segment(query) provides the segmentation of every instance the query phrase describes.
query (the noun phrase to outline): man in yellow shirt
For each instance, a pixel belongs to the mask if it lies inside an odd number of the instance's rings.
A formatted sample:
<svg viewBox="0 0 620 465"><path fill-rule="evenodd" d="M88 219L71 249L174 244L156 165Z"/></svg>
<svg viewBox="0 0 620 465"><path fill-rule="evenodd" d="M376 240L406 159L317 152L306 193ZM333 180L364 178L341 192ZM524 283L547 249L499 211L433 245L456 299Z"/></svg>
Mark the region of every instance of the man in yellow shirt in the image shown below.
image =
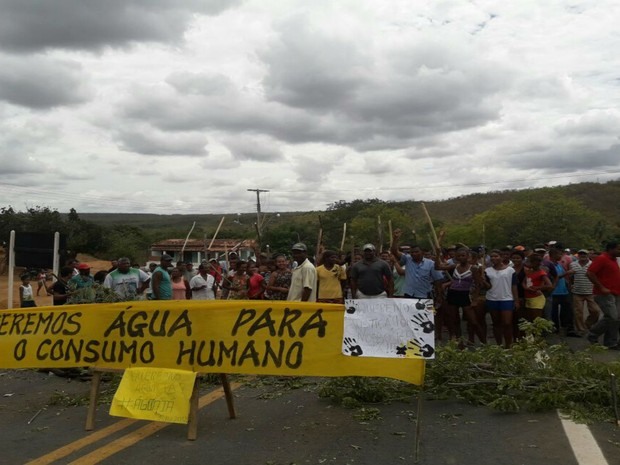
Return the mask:
<svg viewBox="0 0 620 465"><path fill-rule="evenodd" d="M346 280L346 273L343 267L338 264L338 255L336 252L327 250L322 254L322 264L316 268L317 278L317 302L328 303L344 303L343 294L343 290Z"/></svg>

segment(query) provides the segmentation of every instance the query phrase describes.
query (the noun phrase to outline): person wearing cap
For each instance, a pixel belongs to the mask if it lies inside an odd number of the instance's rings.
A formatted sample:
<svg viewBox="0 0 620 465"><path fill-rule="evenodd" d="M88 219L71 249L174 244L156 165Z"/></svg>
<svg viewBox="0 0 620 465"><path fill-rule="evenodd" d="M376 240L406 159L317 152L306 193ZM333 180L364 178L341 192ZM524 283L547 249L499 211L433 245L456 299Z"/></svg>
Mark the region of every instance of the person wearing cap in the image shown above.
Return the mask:
<svg viewBox="0 0 620 465"><path fill-rule="evenodd" d="M575 329L584 335L599 319L601 314L601 310L594 298L593 291L593 283L587 278L587 272L592 262L589 258L588 250L582 249L578 251L578 260L570 264L570 268L573 272L571 279L571 290L573 297ZM584 309L587 305L588 315L584 322Z"/></svg>
<svg viewBox="0 0 620 465"><path fill-rule="evenodd" d="M160 261L160 264L154 271L151 278L151 287L152 291L151 296L153 300L172 300L172 287L171 278L168 269L172 263L172 257L167 254L163 254Z"/></svg>
<svg viewBox="0 0 620 465"><path fill-rule="evenodd" d="M601 335L604 335L603 344L610 349L620 350L618 343L618 334L620 326L620 270L617 259L620 255L620 249L617 242L613 241L606 244L606 250L593 261L587 272L587 276L594 285L593 291L595 299L603 314L603 318L590 328L588 339L590 343L596 343Z"/></svg>
<svg viewBox="0 0 620 465"><path fill-rule="evenodd" d="M416 245L410 246L410 254L403 254L399 249L398 244L402 233L400 229L393 230L393 237L391 250L401 265L405 267L405 283L404 290L405 298L427 299L433 297L433 289L435 289L435 295L438 301L442 298L442 293L440 283L444 280L444 276L442 272L435 269L435 261L424 257L421 248Z"/></svg>
<svg viewBox="0 0 620 465"><path fill-rule="evenodd" d="M297 243L292 246L292 254L294 259L299 265L292 271L291 282L287 298L288 301L301 301L316 302L317 280L317 276L315 267L309 260L307 256L307 248L305 244L301 243Z"/></svg>
<svg viewBox="0 0 620 465"><path fill-rule="evenodd" d="M366 299L392 297L393 293L393 278L391 269L387 263L376 256L376 250L373 244L368 243L363 246L362 251L362 255L363 259L357 262L352 266L350 278L352 297L358 299Z"/></svg>
<svg viewBox="0 0 620 465"><path fill-rule="evenodd" d="M94 280L90 273L90 266L85 263L81 263L77 265L78 274L72 277L69 281L69 285L75 288L76 290L79 289L90 287L94 284Z"/></svg>
<svg viewBox="0 0 620 465"><path fill-rule="evenodd" d="M148 274L142 270L131 267L129 258L122 257L117 260L117 268L111 272L107 274L103 284L104 287L111 289L120 297L125 300L137 300L138 295L142 294L148 286L150 278Z"/></svg>

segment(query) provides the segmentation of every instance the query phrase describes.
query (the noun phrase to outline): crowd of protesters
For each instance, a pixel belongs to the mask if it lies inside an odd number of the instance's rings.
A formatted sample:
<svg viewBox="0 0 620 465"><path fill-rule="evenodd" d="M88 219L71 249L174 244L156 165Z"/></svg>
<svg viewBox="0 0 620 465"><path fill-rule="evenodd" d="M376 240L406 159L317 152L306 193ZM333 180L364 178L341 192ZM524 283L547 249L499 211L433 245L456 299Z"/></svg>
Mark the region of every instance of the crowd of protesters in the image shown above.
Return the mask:
<svg viewBox="0 0 620 465"><path fill-rule="evenodd" d="M345 298L367 299L396 298L433 299L436 310L436 338L441 339L445 329L449 339L457 340L461 346L487 343L487 313L492 324L492 333L496 343L508 347L521 336L518 326L519 320L533 321L537 318L546 318L554 323L555 331L569 337L585 337L592 343L600 342L610 349L619 350L620 308L620 250L616 242L609 242L603 252L587 249L566 249L556 242L532 246L516 245L488 251L483 246L471 247L461 245L427 251L417 245L400 245L401 231L396 229L389 246L378 249L370 242L354 253L345 254L320 248L315 259L310 258L305 243L294 244L288 253L269 256L256 251L255 259L241 260L234 251L220 260L203 261L196 270L190 262L178 262L173 266L173 257L163 253L159 264L152 263L144 270L124 257L114 261L111 269L90 276L90 266L73 261L61 270L58 279L48 290L53 296L54 305L65 304L72 292L97 283L114 291L123 300L147 299L158 300L210 300L221 299L282 300L330 303L344 303ZM33 292L28 279L24 279L20 292L23 306L33 305ZM462 333L462 321L466 322L466 338Z"/></svg>

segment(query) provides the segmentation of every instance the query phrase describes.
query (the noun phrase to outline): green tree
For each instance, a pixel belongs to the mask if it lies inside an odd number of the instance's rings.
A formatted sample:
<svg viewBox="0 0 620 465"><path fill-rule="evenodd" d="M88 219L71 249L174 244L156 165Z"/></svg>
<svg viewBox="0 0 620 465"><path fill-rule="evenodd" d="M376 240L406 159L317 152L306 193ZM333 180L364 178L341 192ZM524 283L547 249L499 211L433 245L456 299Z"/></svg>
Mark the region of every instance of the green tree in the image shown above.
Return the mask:
<svg viewBox="0 0 620 465"><path fill-rule="evenodd" d="M587 208L579 201L565 196L550 189L543 198L526 193L513 200L504 202L485 212L475 216L469 224L470 229L466 237L471 239L481 237L484 226L487 244L492 247L507 245L525 244L530 245L551 240L557 240L566 246L579 247L598 246L600 241L598 238L605 229L606 222L602 215Z"/></svg>

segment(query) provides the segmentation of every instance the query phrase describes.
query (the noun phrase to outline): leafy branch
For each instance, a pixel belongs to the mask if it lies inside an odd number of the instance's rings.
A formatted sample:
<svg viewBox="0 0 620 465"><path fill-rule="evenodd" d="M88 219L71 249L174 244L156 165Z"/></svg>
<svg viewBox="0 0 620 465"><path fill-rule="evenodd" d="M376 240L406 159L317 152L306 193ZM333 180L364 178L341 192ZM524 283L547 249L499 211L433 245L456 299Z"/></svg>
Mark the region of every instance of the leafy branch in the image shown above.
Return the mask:
<svg viewBox="0 0 620 465"><path fill-rule="evenodd" d="M620 374L620 362L605 363L596 359L596 355L605 349L596 346L584 351L574 352L565 344L549 345L543 336L551 329L551 323L541 318L532 323L523 322L520 327L527 335L507 350L495 345L487 345L471 350L460 350L455 343L438 348L435 360L428 363L424 390L427 396L435 398L457 398L476 405L484 405L504 412L561 410L581 421L609 420L613 417L612 401L609 387L610 373ZM331 398L344 406L357 407L365 403L388 402L415 394L415 388L399 381L368 378L338 378L325 382L320 391L320 395Z"/></svg>

